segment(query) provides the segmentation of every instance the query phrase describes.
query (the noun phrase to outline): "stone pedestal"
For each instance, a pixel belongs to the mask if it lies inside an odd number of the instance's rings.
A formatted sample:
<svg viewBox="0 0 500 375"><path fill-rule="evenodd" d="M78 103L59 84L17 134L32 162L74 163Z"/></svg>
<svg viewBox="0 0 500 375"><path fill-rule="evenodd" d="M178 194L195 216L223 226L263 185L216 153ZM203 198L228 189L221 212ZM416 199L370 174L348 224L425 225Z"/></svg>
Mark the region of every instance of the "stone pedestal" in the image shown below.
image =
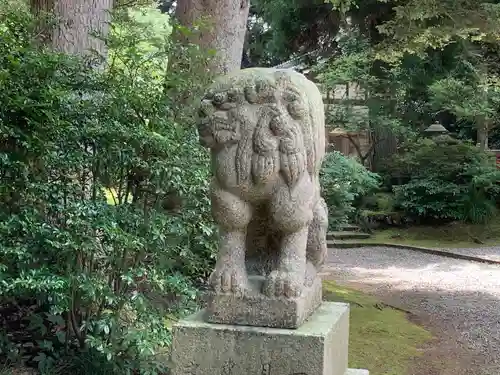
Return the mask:
<svg viewBox="0 0 500 375"><path fill-rule="evenodd" d="M298 328L293 330L285 329L207 323L205 317L206 311L202 311L176 324L173 331L172 360L172 375L324 375L366 375L366 372L352 372L347 367L349 327L349 305L341 303L324 303Z"/></svg>
<svg viewBox="0 0 500 375"><path fill-rule="evenodd" d="M309 316L319 307L322 301L322 283L319 277L315 279L310 287L306 287L303 292L299 297L295 298L276 297L270 298L261 293L262 288L266 278L262 276L249 276L249 282L251 290L244 296L238 296L231 293L212 293L207 296L207 307L204 317L206 321L212 323L292 329L297 328L304 323Z"/></svg>

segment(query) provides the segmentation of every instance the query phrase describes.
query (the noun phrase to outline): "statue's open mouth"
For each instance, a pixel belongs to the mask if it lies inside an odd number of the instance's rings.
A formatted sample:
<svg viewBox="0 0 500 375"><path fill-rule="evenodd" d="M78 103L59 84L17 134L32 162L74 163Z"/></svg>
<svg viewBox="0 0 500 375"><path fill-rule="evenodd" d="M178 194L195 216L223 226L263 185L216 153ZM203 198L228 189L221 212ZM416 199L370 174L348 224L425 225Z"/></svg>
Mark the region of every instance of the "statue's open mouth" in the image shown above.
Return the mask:
<svg viewBox="0 0 500 375"><path fill-rule="evenodd" d="M200 139L200 143L205 147L213 147L217 144L222 145L234 138L234 134L236 130L235 124L229 120L226 112L217 112L209 117L203 118L198 125L198 131Z"/></svg>

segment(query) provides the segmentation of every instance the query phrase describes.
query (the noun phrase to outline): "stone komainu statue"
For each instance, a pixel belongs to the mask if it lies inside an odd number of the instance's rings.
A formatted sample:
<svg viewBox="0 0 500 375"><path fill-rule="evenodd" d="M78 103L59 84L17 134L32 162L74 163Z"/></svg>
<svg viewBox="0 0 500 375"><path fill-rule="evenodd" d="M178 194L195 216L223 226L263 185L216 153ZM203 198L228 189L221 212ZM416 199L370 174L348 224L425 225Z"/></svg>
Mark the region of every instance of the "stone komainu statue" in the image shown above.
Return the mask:
<svg viewBox="0 0 500 375"><path fill-rule="evenodd" d="M319 173L325 150L325 129L322 96L315 84L296 71L261 68L249 68L220 78L209 89L201 103L199 129L200 142L211 150L213 178L211 185L211 197L213 216L219 227L220 237L218 261L209 281L215 292L245 294L250 290L248 274L256 274L266 276L262 292L269 296L299 297L305 286L312 284L326 254L327 207L320 195Z"/></svg>

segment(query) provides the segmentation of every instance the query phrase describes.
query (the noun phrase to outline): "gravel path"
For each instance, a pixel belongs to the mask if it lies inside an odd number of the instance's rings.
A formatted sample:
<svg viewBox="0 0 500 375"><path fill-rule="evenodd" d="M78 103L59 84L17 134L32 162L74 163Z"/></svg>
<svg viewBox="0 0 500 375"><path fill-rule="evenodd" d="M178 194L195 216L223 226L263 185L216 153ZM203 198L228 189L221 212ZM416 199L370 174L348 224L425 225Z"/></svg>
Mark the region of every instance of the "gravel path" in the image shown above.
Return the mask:
<svg viewBox="0 0 500 375"><path fill-rule="evenodd" d="M500 261L500 246L493 247L474 248L456 249L441 249L441 250L464 255L468 255L491 260Z"/></svg>
<svg viewBox="0 0 500 375"><path fill-rule="evenodd" d="M328 261L325 269L333 278L341 283L359 285L379 296L388 297L395 303L417 313L426 315L430 321L450 334L457 334L457 344L478 355L479 360L475 363L473 373L469 371L466 375L500 375L500 265L491 265L448 258L401 249L378 247L376 248L342 249L330 249ZM500 255L500 247L486 249L467 249L468 254L496 254Z"/></svg>

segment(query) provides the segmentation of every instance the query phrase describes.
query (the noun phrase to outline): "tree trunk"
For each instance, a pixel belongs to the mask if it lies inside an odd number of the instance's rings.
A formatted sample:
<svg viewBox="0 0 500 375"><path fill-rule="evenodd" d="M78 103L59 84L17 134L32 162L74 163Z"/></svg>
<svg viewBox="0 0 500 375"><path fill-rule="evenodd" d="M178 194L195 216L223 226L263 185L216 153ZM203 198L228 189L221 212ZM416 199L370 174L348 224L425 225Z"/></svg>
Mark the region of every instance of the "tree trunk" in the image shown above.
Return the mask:
<svg viewBox="0 0 500 375"><path fill-rule="evenodd" d="M36 15L43 13L47 13L55 17L55 23L51 29L46 32L45 41L56 50L61 52L83 56L87 56L93 53L97 53L101 58L105 59L107 55L106 43L100 38L106 36L109 30L109 25L111 18L110 12L112 9L113 0L30 0L32 12Z"/></svg>
<svg viewBox="0 0 500 375"><path fill-rule="evenodd" d="M207 29L200 32L189 37L189 41L198 45L205 50L215 50L216 54L211 67L214 73L223 74L240 69L241 65L247 22L249 11L249 0L177 0L176 16L181 25L185 26L190 28L200 22L207 22Z"/></svg>
<svg viewBox="0 0 500 375"><path fill-rule="evenodd" d="M478 128L477 131L477 143L478 147L482 150L487 150L488 148L488 144L489 132L488 125L486 121L485 121L481 123L480 123Z"/></svg>
<svg viewBox="0 0 500 375"><path fill-rule="evenodd" d="M30 0L31 11L34 15L44 17L49 15L51 24L46 25L42 24L41 37L42 42L54 50L64 53L89 58L93 67L102 69L107 57L107 48L104 39L108 33L111 20L111 13L114 0ZM72 176L81 182L84 199L91 199L93 188L90 176L91 170L83 169L80 176ZM84 152L92 153L91 147L82 145Z"/></svg>
<svg viewBox="0 0 500 375"><path fill-rule="evenodd" d="M372 171L378 171L384 162L393 155L397 154L397 147L400 141L390 130L381 128L383 129L375 129L372 136L372 140L374 147L372 157Z"/></svg>

